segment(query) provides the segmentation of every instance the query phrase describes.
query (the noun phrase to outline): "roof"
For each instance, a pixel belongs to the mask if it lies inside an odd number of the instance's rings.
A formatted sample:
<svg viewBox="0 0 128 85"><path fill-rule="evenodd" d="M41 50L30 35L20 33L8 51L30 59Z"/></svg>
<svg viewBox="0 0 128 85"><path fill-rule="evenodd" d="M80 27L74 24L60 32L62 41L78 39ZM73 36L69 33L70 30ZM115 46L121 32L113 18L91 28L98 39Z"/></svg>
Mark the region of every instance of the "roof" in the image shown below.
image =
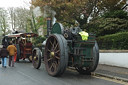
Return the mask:
<svg viewBox="0 0 128 85"><path fill-rule="evenodd" d="M18 34L14 34L6 35L6 36L11 38L16 37L37 37L38 35L39 34L31 33L16 33Z"/></svg>

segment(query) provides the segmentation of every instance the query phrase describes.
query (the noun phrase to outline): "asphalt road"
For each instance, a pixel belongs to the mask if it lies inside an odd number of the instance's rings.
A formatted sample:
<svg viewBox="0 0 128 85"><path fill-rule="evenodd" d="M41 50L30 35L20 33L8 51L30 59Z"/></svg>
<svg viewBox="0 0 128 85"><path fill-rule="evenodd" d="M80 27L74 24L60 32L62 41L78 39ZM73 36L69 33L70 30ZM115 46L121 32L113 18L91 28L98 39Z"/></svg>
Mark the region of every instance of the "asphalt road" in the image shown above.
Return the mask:
<svg viewBox="0 0 128 85"><path fill-rule="evenodd" d="M38 70L33 68L32 63L30 63L26 61L22 61L19 63L15 63L15 67L12 67L2 68L1 64L0 67L0 85L125 85L123 84L118 82L103 78L93 76L81 75L78 73L74 71L70 70L66 70L66 72L60 77L52 77L48 75L46 71L43 62L41 68Z"/></svg>

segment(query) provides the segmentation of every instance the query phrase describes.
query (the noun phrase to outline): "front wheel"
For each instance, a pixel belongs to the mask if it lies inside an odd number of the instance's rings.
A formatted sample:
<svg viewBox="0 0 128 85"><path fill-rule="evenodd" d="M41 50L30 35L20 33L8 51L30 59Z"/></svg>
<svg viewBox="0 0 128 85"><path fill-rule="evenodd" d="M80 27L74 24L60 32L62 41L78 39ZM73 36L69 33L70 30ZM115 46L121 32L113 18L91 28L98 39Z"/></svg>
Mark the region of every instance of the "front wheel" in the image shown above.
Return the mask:
<svg viewBox="0 0 128 85"><path fill-rule="evenodd" d="M32 61L34 68L39 69L41 65L41 50L38 48L34 48L32 52Z"/></svg>
<svg viewBox="0 0 128 85"><path fill-rule="evenodd" d="M52 36L51 34L47 40L44 53L44 61L46 69L49 75L54 76L59 76L63 74L67 66L68 62L68 57L67 46L67 42L63 36L59 34L52 34Z"/></svg>

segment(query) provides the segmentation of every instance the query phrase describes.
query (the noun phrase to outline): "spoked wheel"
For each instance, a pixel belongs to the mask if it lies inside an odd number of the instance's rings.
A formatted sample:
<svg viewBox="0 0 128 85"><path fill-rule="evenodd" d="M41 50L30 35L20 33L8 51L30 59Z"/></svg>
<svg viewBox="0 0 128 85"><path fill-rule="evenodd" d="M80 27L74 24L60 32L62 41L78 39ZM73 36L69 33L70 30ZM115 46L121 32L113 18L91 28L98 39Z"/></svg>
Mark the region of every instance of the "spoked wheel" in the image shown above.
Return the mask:
<svg viewBox="0 0 128 85"><path fill-rule="evenodd" d="M54 76L59 76L63 74L66 68L68 61L68 57L67 46L67 42L63 36L58 34L56 34L49 36L49 38L47 40L45 48L44 57L45 66L47 71L49 75Z"/></svg>
<svg viewBox="0 0 128 85"><path fill-rule="evenodd" d="M32 61L34 68L38 69L41 65L41 50L38 48L34 48L32 54Z"/></svg>
<svg viewBox="0 0 128 85"><path fill-rule="evenodd" d="M95 42L95 44L93 48L93 62L91 67L76 67L76 70L81 74L85 74L90 75L91 73L91 72L95 71L95 70L97 67L99 60L99 50L97 42Z"/></svg>

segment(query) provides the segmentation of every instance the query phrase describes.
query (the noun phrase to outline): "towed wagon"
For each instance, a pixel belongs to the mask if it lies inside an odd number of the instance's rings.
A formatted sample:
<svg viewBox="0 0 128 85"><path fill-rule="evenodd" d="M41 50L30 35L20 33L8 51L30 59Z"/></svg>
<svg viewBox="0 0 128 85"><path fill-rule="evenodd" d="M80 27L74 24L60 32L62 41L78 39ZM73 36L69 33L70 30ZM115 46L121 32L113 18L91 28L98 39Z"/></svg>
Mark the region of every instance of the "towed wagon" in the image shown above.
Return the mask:
<svg viewBox="0 0 128 85"><path fill-rule="evenodd" d="M8 46L10 41L12 41L16 47L17 48L17 52L16 56L17 54L16 61L19 61L19 59L23 59L23 60L27 58L27 60L28 58L31 63L32 59L32 55L33 45L30 38L35 37L39 36L38 35L34 33L16 33L18 34L13 34L7 35L4 37L2 41L3 45L6 44Z"/></svg>

